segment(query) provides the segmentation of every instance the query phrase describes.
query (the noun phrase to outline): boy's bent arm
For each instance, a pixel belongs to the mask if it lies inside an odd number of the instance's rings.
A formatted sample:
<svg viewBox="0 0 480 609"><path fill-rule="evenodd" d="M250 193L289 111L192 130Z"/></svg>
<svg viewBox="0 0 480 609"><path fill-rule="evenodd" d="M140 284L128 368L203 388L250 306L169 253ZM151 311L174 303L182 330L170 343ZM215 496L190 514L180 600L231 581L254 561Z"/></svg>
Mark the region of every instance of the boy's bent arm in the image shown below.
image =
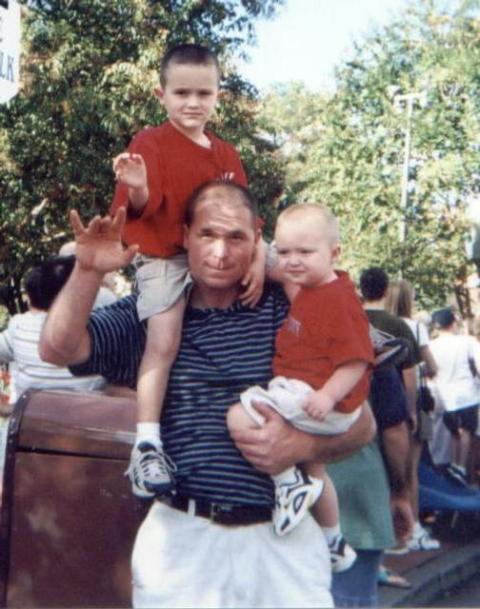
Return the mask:
<svg viewBox="0 0 480 609"><path fill-rule="evenodd" d="M237 447L251 464L258 469L271 475L276 474L295 464L311 461L318 461L326 463L341 460L349 456L373 439L376 429L375 422L369 406L365 403L362 407L360 416L348 431L334 436L324 436L309 434L296 429L288 423L268 406L259 404L255 406L266 419L265 425L258 429L245 430L232 433L232 437Z"/></svg>
<svg viewBox="0 0 480 609"><path fill-rule="evenodd" d="M327 414L333 410L334 406L348 395L357 384L365 373L367 369L367 361L355 360L341 365L336 368L332 375L325 383L320 390L311 392L306 398L302 408L312 417L318 420L323 420Z"/></svg>

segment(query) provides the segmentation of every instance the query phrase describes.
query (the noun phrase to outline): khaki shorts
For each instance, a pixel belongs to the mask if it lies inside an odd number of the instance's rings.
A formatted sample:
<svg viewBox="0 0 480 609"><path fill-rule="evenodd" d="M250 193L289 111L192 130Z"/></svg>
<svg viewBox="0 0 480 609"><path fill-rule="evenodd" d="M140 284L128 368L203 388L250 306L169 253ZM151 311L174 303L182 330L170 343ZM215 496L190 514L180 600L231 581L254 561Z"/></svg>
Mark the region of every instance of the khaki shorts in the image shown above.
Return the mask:
<svg viewBox="0 0 480 609"><path fill-rule="evenodd" d="M138 317L142 321L169 309L185 295L192 283L192 279L189 272L186 252L166 259L146 256L140 254L136 256L133 263L136 270L136 281L139 294L137 302Z"/></svg>
<svg viewBox="0 0 480 609"><path fill-rule="evenodd" d="M264 417L253 407L253 402L263 402L275 410L286 420L299 430L309 433L323 435L334 435L345 432L360 417L361 407L356 408L352 413L338 412L334 410L328 413L322 422L312 418L303 410L302 405L306 398L313 390L308 384L302 381L278 376L271 380L266 391L261 386L254 386L241 393L240 402L252 419L260 426L264 423Z"/></svg>

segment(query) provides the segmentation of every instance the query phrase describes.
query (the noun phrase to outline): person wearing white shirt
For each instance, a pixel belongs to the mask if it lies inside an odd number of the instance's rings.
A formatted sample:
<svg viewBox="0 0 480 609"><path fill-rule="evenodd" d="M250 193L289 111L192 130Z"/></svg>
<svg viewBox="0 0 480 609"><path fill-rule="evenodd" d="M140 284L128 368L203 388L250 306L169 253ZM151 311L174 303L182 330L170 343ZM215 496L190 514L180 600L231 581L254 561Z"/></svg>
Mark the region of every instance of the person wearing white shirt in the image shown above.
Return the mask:
<svg viewBox="0 0 480 609"><path fill-rule="evenodd" d="M431 341L430 348L438 367L438 371L434 381L438 402L438 406L444 410L444 423L452 435L452 474L457 473L459 478L467 482L467 466L470 453L472 435L476 432L478 421L478 408L480 401L480 394L477 383L472 370L473 366L480 370L480 344L472 337L457 333L457 322L454 314L450 307L433 312L432 318L434 325L438 331L438 337Z"/></svg>
<svg viewBox="0 0 480 609"><path fill-rule="evenodd" d="M0 363L8 363L11 375L10 396L10 404L14 404L23 392L29 389L69 389L83 391L103 389L105 382L102 376L74 377L67 368L53 365L41 360L38 350L38 345L42 328L51 304L69 276L75 263L75 256L49 258L29 271L24 281L24 287L30 307L27 312L15 315L11 318L6 329L0 335Z"/></svg>

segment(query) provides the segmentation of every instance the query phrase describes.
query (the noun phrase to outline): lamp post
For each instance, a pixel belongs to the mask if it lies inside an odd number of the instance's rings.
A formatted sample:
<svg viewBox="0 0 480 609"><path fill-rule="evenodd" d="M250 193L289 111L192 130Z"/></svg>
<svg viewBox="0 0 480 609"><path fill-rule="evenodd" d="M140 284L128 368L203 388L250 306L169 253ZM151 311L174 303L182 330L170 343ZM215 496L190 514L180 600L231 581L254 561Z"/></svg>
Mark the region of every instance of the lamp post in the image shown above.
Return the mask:
<svg viewBox="0 0 480 609"><path fill-rule="evenodd" d="M421 102L425 102L425 91L420 93L398 94L394 96L394 106L398 108L406 108L406 119L403 166L401 185L401 197L400 201L401 215L401 219L399 231L400 244L405 243L407 234L407 227L406 214L408 206L408 187L409 171L411 148L411 121L413 113L414 102L417 100Z"/></svg>
<svg viewBox="0 0 480 609"><path fill-rule="evenodd" d="M406 241L407 235L408 186L411 149L411 127L414 104L417 101L424 105L426 98L426 93L424 91L415 93L401 94L394 94L393 99L394 107L398 109L406 108L406 117L403 166L401 182L401 191L400 206L401 216L399 230L399 239L401 247L401 256L399 272L400 277L402 277L404 256L404 245Z"/></svg>

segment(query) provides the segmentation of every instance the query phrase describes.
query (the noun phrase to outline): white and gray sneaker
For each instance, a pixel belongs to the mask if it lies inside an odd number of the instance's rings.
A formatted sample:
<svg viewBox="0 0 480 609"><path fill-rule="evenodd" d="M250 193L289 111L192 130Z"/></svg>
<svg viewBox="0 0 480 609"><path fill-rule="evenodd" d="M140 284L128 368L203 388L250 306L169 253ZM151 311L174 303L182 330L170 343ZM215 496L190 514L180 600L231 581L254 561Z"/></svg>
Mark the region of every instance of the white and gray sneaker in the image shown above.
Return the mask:
<svg viewBox="0 0 480 609"><path fill-rule="evenodd" d="M332 572L337 573L348 570L354 563L357 557L357 555L353 548L347 543L342 534L336 536L332 543L328 545L329 549Z"/></svg>
<svg viewBox="0 0 480 609"><path fill-rule="evenodd" d="M275 533L279 536L283 536L295 528L301 521L307 512L313 505L323 492L324 484L322 480L310 477L304 473L299 468L295 468L295 480L288 482L283 482L275 486L275 507L273 513L273 524Z"/></svg>
<svg viewBox="0 0 480 609"><path fill-rule="evenodd" d="M424 528L420 526L407 543L407 547L412 551L428 551L439 550L441 546L440 541L432 537L428 531Z"/></svg>
<svg viewBox="0 0 480 609"><path fill-rule="evenodd" d="M173 475L177 468L165 453L149 442L143 441L132 449L131 458L129 466L125 473L129 478L132 485L132 491L135 496L145 499L150 498L164 494L172 490L175 486Z"/></svg>

